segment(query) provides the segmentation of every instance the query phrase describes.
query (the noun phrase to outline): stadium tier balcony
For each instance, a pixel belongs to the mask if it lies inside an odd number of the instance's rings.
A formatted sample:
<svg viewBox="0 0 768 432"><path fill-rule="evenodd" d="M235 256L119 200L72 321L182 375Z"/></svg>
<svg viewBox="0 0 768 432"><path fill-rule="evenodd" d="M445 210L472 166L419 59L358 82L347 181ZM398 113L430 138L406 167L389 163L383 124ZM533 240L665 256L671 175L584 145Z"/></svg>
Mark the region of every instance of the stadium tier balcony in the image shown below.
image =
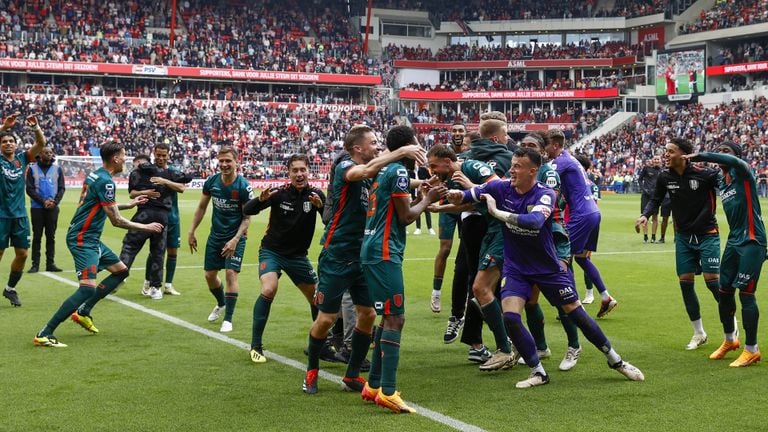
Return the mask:
<svg viewBox="0 0 768 432"><path fill-rule="evenodd" d="M711 9L703 11L695 22L682 25L679 29L679 34L687 34L743 26L760 23L768 22L768 4L762 0L724 0L715 2L715 6Z"/></svg>
<svg viewBox="0 0 768 432"><path fill-rule="evenodd" d="M577 44L561 45L548 44L522 45L515 47L482 47L463 45L451 45L439 50L433 55L430 49L418 47L412 48L402 46L388 45L385 50L388 57L394 60L457 61L536 59L604 58L618 58L641 54L638 45L630 45L624 42L611 42L603 44L584 40Z"/></svg>

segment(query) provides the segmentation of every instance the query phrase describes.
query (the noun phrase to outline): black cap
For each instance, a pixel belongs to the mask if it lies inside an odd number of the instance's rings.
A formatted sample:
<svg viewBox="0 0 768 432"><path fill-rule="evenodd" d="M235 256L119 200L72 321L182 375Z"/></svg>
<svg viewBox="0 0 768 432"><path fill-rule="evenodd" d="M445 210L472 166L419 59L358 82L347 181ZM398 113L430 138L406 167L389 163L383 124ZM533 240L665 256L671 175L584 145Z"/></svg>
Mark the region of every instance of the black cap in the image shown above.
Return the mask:
<svg viewBox="0 0 768 432"><path fill-rule="evenodd" d="M737 157L741 158L742 154L742 151L740 146L734 142L729 140L725 140L727 141L722 142L719 147L727 146L728 147L732 150L734 155Z"/></svg>

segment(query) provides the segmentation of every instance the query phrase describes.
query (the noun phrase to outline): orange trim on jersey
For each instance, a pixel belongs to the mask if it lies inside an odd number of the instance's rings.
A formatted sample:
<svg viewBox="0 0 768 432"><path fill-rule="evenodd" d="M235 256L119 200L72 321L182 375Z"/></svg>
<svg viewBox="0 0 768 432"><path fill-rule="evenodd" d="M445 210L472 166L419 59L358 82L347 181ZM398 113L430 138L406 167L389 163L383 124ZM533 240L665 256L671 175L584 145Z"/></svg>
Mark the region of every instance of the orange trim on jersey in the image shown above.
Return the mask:
<svg viewBox="0 0 768 432"><path fill-rule="evenodd" d="M331 240L339 222L341 214L346 204L349 185L348 183L345 183L342 189L339 201L339 207L334 215L332 223L327 235L326 241L323 247L325 250L329 247Z"/></svg>
<svg viewBox="0 0 768 432"><path fill-rule="evenodd" d="M487 183L493 180L497 180L500 178L495 174L493 174L487 178L483 183Z"/></svg>
<svg viewBox="0 0 768 432"><path fill-rule="evenodd" d="M83 226L78 234L77 239L77 245L82 247L83 243L83 237L85 233L88 229L93 218L100 209L102 207L94 205L85 220Z"/></svg>
<svg viewBox="0 0 768 432"><path fill-rule="evenodd" d="M408 197L412 196L408 193L398 192L394 193L393 193L389 196L394 197Z"/></svg>
<svg viewBox="0 0 768 432"><path fill-rule="evenodd" d="M391 200L389 203L385 221L385 226L383 235L382 254L382 260L390 261L389 241L392 221L392 217L394 208L394 204Z"/></svg>
<svg viewBox="0 0 768 432"><path fill-rule="evenodd" d="M749 240L756 240L755 233L755 224L754 217L753 208L751 200L751 191L750 184L748 180L744 180L745 195L745 199L747 203L748 223Z"/></svg>
<svg viewBox="0 0 768 432"><path fill-rule="evenodd" d="M99 202L100 206L105 207L107 207L112 206L118 204L115 202Z"/></svg>

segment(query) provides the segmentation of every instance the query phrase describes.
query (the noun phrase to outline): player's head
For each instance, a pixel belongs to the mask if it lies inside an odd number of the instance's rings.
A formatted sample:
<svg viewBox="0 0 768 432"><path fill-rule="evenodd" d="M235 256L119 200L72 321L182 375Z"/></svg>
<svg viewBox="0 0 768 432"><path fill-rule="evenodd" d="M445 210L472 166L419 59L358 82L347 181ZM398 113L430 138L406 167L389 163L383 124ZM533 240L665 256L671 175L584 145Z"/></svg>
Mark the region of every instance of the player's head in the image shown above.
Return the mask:
<svg viewBox="0 0 768 432"><path fill-rule="evenodd" d="M291 184L297 189L303 189L308 185L309 167L309 158L304 154L294 154L289 157L286 163Z"/></svg>
<svg viewBox="0 0 768 432"><path fill-rule="evenodd" d="M427 158L430 172L438 177L443 182L449 180L455 170L454 165L457 161L457 157L453 149L448 146L440 145L436 145L431 148L427 154Z"/></svg>
<svg viewBox="0 0 768 432"><path fill-rule="evenodd" d="M691 154L693 150L692 145L689 140L683 138L677 137L668 142L665 147L665 153L667 164L669 168L681 167L685 165L685 160L681 157L684 155Z"/></svg>
<svg viewBox="0 0 768 432"><path fill-rule="evenodd" d="M481 139L481 134L477 131L470 131L465 135L462 144L461 151L463 152L468 151L471 147L472 142Z"/></svg>
<svg viewBox="0 0 768 432"><path fill-rule="evenodd" d="M372 128L366 125L354 125L344 138L344 147L351 157L359 162L366 163L373 159L378 155L379 149L379 144L375 134Z"/></svg>
<svg viewBox="0 0 768 432"><path fill-rule="evenodd" d="M729 140L726 140L720 144L718 150L720 153L724 153L732 155L741 158L742 154L742 151L740 146L734 142Z"/></svg>
<svg viewBox="0 0 768 432"><path fill-rule="evenodd" d="M411 127L401 125L391 128L388 132L385 140L387 149L391 152L408 145L417 144L417 142L414 131ZM409 169L414 169L416 162L409 158L404 158L401 162Z"/></svg>
<svg viewBox="0 0 768 432"><path fill-rule="evenodd" d="M585 171L588 171L592 166L592 162L587 156L583 154L575 155L575 159L581 164Z"/></svg>
<svg viewBox="0 0 768 432"><path fill-rule="evenodd" d="M217 154L218 163L218 168L222 175L230 178L236 176L237 169L238 153L236 149L230 146L223 146Z"/></svg>
<svg viewBox="0 0 768 432"><path fill-rule="evenodd" d="M479 127L479 132L482 138L506 145L508 139L507 130L507 119L503 112L496 111L491 111L481 115Z"/></svg>
<svg viewBox="0 0 768 432"><path fill-rule="evenodd" d="M15 134L9 131L5 131L0 133L0 150L3 156L7 158L12 158L18 146L18 142L17 138Z"/></svg>
<svg viewBox="0 0 768 432"><path fill-rule="evenodd" d="M541 154L538 150L530 148L521 147L514 152L510 170L510 178L512 186L522 191L526 191L532 187L536 180L538 172L542 162Z"/></svg>
<svg viewBox="0 0 768 432"><path fill-rule="evenodd" d="M464 124L460 122L457 122L452 125L451 130L451 140L454 150L460 149L462 147L464 138L467 132Z"/></svg>
<svg viewBox="0 0 768 432"><path fill-rule="evenodd" d="M563 131L559 129L551 129L544 134L545 142L545 150L550 160L557 157L563 151L565 144L565 137Z"/></svg>
<svg viewBox="0 0 768 432"><path fill-rule="evenodd" d="M163 142L160 142L155 145L153 149L153 154L155 159L155 163L158 167L162 168L166 168L168 162L170 149L169 145Z"/></svg>
<svg viewBox="0 0 768 432"><path fill-rule="evenodd" d="M149 155L145 154L141 154L134 156L132 163L135 170L137 168L142 164L151 162L150 161L150 159Z"/></svg>
<svg viewBox="0 0 768 432"><path fill-rule="evenodd" d="M122 172L125 160L125 150L123 144L115 141L109 141L102 145L100 151L102 161L107 169L111 169L113 174Z"/></svg>
<svg viewBox="0 0 768 432"><path fill-rule="evenodd" d="M539 152L542 156L546 156L545 146L546 148L546 141L544 137L541 133L537 132L533 132L526 135L522 140L520 144L521 147L530 148L535 150Z"/></svg>

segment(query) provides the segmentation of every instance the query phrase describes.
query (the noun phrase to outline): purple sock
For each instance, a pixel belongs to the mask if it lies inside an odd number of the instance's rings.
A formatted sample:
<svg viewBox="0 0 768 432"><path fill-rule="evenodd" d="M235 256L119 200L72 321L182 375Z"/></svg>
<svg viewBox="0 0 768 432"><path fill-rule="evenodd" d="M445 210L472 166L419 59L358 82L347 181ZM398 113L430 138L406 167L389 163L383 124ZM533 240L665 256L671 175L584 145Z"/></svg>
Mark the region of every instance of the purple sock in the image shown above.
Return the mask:
<svg viewBox="0 0 768 432"><path fill-rule="evenodd" d="M606 289L605 285L602 279L599 271L595 265L593 264L591 260L583 257L576 257L575 259L577 263L582 269L584 272L590 279L597 289L599 293L603 293Z"/></svg>
<svg viewBox="0 0 768 432"><path fill-rule="evenodd" d="M509 336L512 342L525 361L528 366L533 368L539 364L540 360L538 356L535 342L529 331L523 326L520 314L512 312L505 312L503 315L508 324L507 328L510 332Z"/></svg>
<svg viewBox="0 0 768 432"><path fill-rule="evenodd" d="M570 318L582 332L586 338L602 352L607 354L611 349L611 344L597 323L586 312L582 306L581 306L567 314Z"/></svg>

